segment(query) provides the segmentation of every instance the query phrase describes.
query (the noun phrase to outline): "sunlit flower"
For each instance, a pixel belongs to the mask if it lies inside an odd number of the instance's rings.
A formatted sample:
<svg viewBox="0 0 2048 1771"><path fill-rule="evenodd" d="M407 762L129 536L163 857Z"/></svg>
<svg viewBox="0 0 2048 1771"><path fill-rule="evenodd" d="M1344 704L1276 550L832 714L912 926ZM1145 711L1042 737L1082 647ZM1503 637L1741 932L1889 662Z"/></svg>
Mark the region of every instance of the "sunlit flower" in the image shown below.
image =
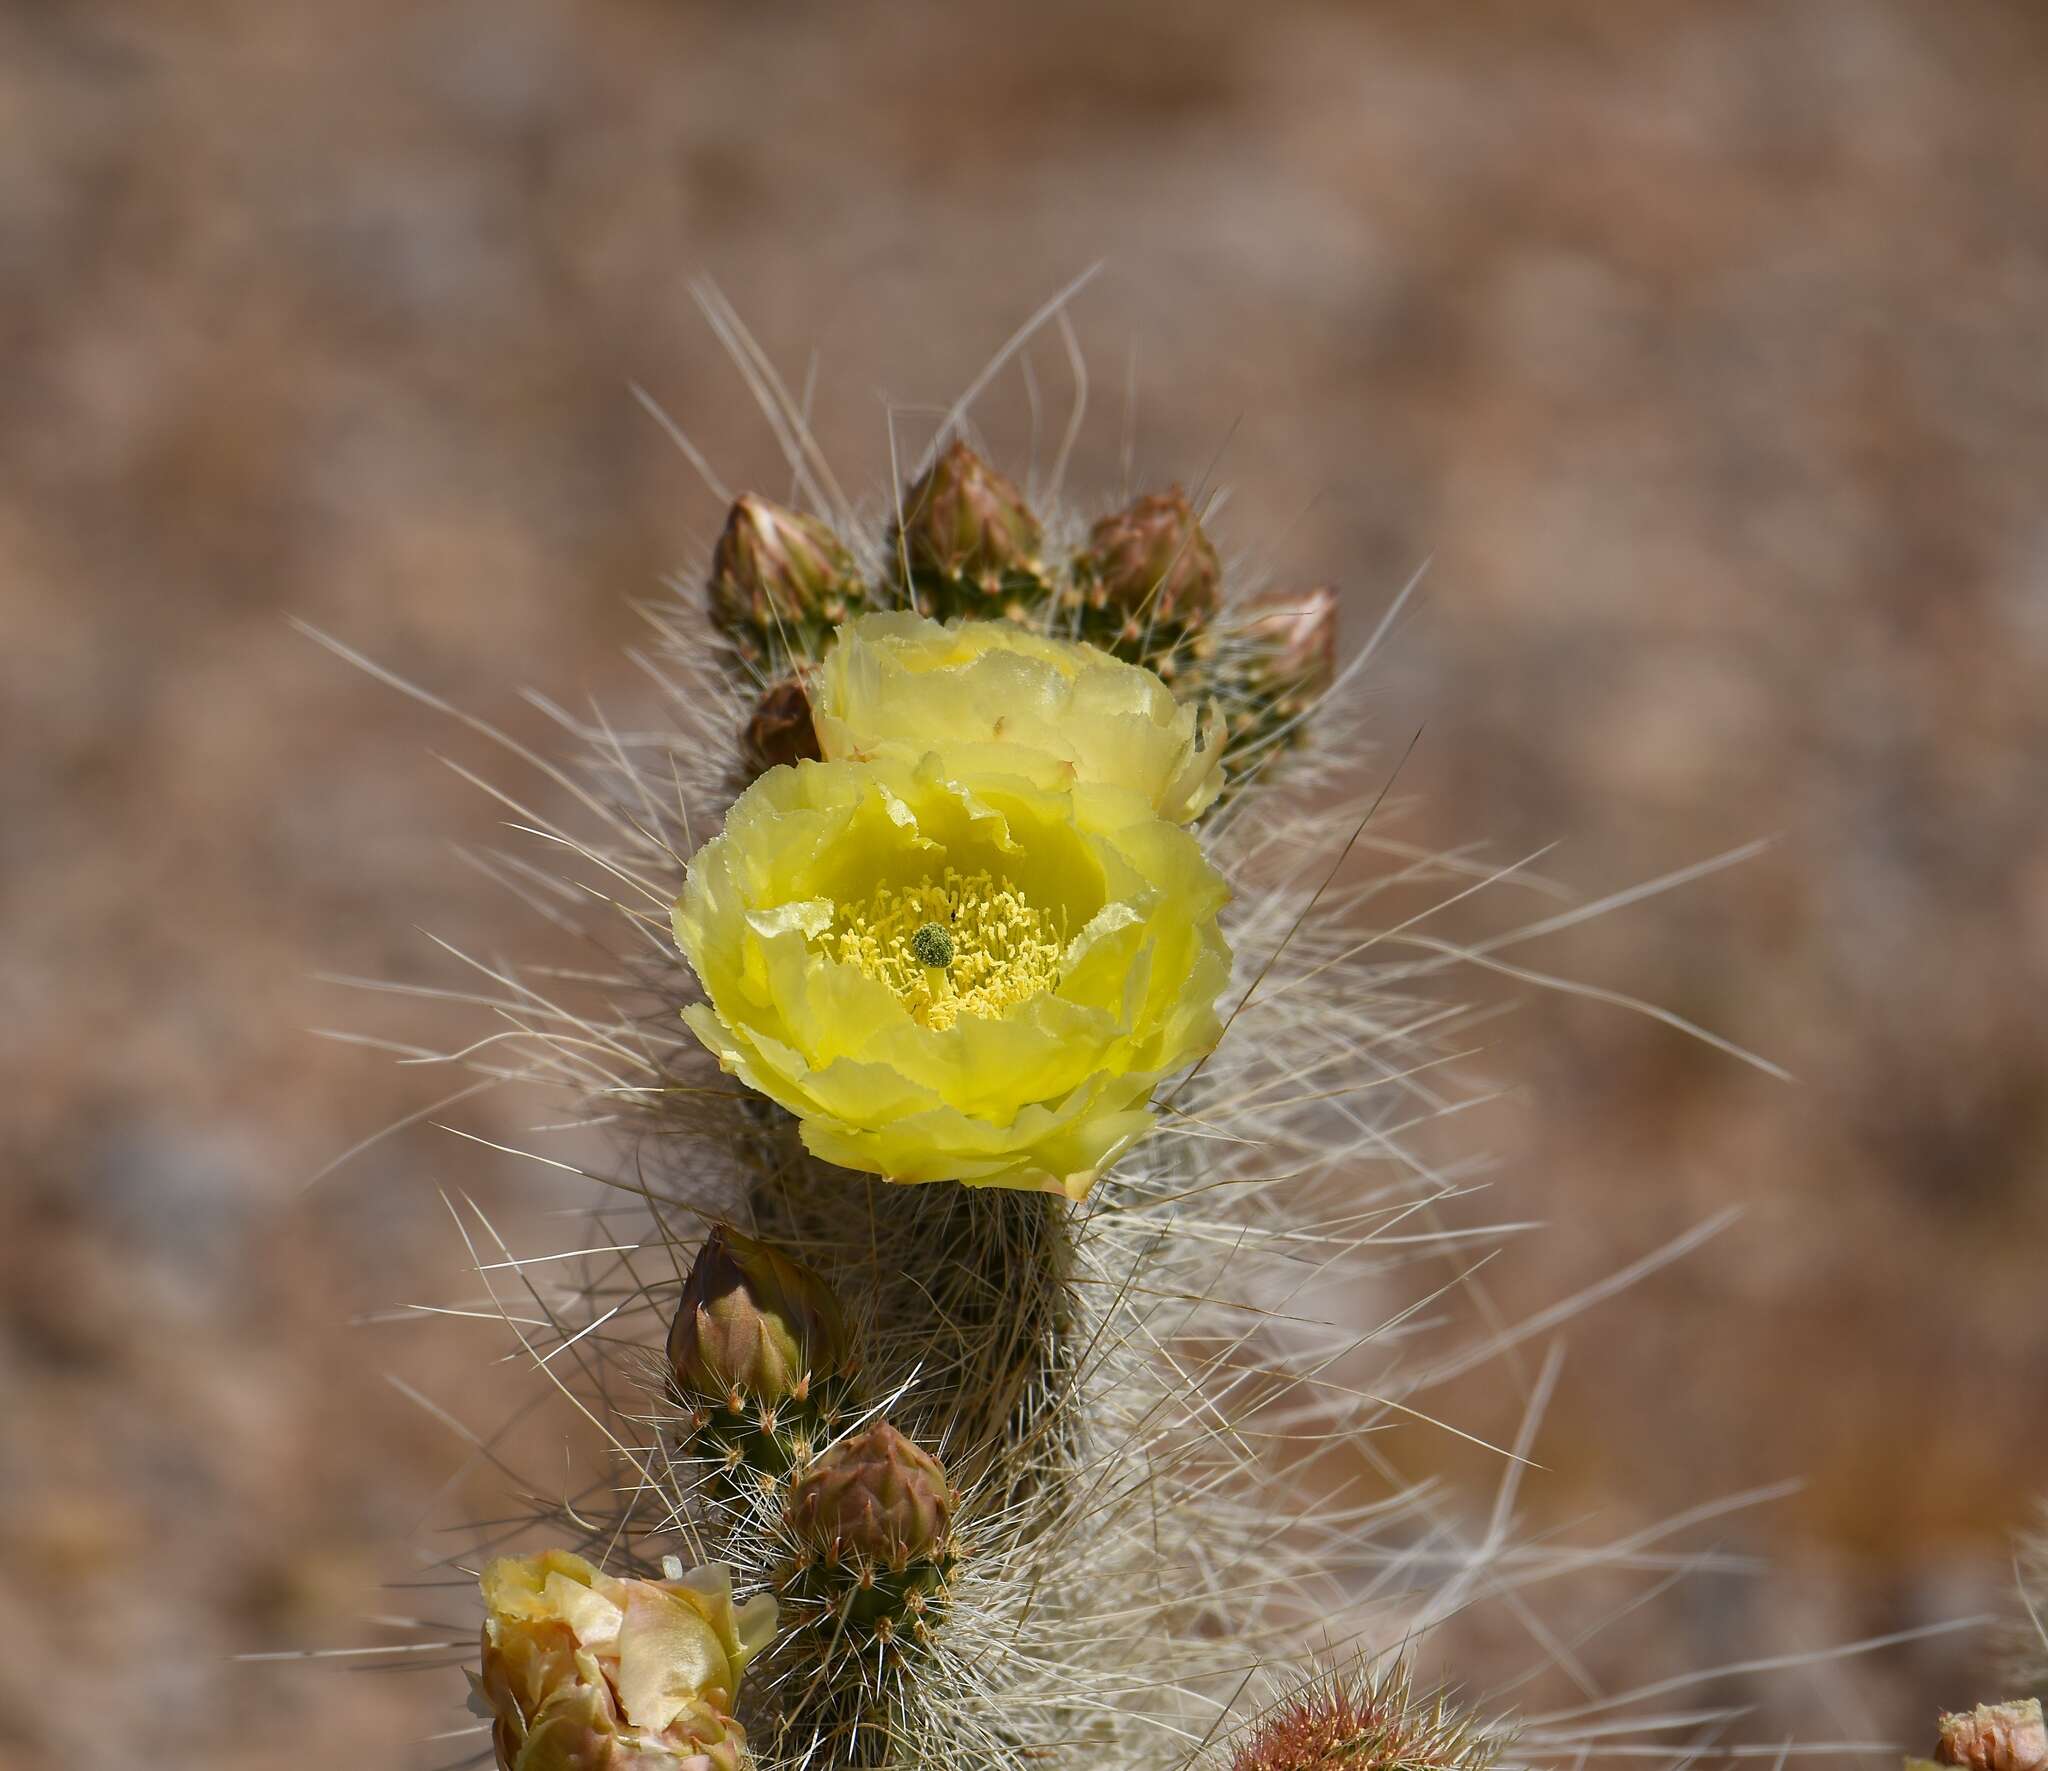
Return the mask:
<svg viewBox="0 0 2048 1771"><path fill-rule="evenodd" d="M739 1771L750 1762L733 1710L741 1672L774 1631L775 1601L763 1595L735 1608L726 1569L714 1564L662 1582L610 1577L574 1554L553 1550L530 1557L501 1558L485 1568L481 1583L486 1606L480 1675L474 1680L479 1711L491 1720L497 1762L503 1771Z"/></svg>
<svg viewBox="0 0 2048 1771"><path fill-rule="evenodd" d="M684 1010L687 1023L727 1070L798 1115L805 1145L823 1160L905 1182L949 1180L1084 1195L1102 1170L1151 1125L1153 1086L1213 1046L1229 958L1216 922L1228 890L1195 841L1131 787L1086 779L1045 752L986 743L916 757L884 745L870 762L830 761L769 770L733 806L722 833L695 856L674 918L676 935L709 1000Z"/></svg>
<svg viewBox="0 0 2048 1771"><path fill-rule="evenodd" d="M1180 705L1160 677L1087 644L1053 638L1003 619L944 625L905 611L870 614L844 626L811 682L813 716L825 758L863 758L889 751L915 759L938 748L961 768L1008 770L1015 750L1028 749L1065 767L1067 779L1123 785L1140 792L1160 815L1185 823L1213 803L1222 785L1223 731L1220 713Z"/></svg>

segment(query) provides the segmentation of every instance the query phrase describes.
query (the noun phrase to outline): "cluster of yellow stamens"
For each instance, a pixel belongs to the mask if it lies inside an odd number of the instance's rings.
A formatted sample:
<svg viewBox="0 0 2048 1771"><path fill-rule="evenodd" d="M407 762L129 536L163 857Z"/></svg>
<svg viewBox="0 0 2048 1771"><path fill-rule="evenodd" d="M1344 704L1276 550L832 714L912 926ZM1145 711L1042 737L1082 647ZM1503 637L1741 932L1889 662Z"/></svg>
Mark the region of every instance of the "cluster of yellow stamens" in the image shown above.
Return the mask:
<svg viewBox="0 0 2048 1771"><path fill-rule="evenodd" d="M965 876L948 867L942 877L907 886L879 885L864 903L841 906L825 942L834 957L890 988L922 1026L943 1031L964 1015L991 1017L1057 984L1067 936L1065 911L1049 912L1031 903L1008 882L983 871Z"/></svg>

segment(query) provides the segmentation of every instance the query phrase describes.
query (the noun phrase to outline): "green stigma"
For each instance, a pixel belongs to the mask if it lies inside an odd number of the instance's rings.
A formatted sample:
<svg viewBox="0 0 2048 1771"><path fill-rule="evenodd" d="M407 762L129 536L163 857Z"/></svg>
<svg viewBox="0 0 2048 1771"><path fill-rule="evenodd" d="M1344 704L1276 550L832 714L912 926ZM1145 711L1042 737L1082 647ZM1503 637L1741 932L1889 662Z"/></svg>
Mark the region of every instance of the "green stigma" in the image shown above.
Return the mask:
<svg viewBox="0 0 2048 1771"><path fill-rule="evenodd" d="M947 928L936 922L925 922L911 934L909 945L912 953L919 963L928 968L939 969L950 966L955 956L955 947L952 935Z"/></svg>

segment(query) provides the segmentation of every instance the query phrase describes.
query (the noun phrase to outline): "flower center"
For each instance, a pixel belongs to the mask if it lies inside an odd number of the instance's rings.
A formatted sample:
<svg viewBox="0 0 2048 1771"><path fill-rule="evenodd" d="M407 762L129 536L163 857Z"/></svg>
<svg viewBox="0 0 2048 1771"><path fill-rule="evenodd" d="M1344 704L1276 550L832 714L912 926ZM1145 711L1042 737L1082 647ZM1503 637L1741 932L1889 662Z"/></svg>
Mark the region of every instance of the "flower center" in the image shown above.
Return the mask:
<svg viewBox="0 0 2048 1771"><path fill-rule="evenodd" d="M922 1026L943 1031L964 1015L993 1016L1056 985L1066 942L1066 915L1035 907L1008 882L982 871L965 877L949 867L941 878L907 886L879 885L864 903L841 905L824 945L833 956L888 987Z"/></svg>

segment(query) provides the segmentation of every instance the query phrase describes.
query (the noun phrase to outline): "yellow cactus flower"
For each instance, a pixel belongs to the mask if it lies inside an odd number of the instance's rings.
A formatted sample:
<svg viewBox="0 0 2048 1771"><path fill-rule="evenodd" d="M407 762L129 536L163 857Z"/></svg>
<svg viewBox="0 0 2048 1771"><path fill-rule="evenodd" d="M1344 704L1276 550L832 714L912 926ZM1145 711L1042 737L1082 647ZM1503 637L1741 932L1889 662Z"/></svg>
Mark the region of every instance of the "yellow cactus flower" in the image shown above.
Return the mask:
<svg viewBox="0 0 2048 1771"><path fill-rule="evenodd" d="M486 1606L480 1674L473 1679L477 1710L492 1722L497 1765L506 1771L740 1771L751 1763L733 1709L742 1670L774 1631L775 1603L764 1595L734 1607L728 1571L716 1563L661 1582L610 1577L573 1553L555 1550L491 1562L480 1579Z"/></svg>
<svg viewBox="0 0 2048 1771"><path fill-rule="evenodd" d="M1127 786L1144 795L1156 812L1176 822L1192 821L1216 799L1221 789L1225 730L1220 710L1180 705L1158 675L1083 643L1053 638L1005 620L942 624L904 611L873 613L843 625L810 684L813 718L825 760L862 759L889 751L915 759L937 748L962 767L1010 768L1005 753L1030 749L1067 768L1069 779Z"/></svg>
<svg viewBox="0 0 2048 1771"><path fill-rule="evenodd" d="M886 748L869 761L807 762L768 771L734 803L722 833L695 856L674 915L676 938L709 998L683 1015L725 1069L797 1115L806 1147L826 1161L901 1182L952 1181L1084 1195L1102 1170L1153 1123L1148 1097L1160 1079L1210 1050L1221 1032L1215 1006L1230 960L1216 921L1229 891L1194 839L1131 787L1086 780L1043 751L974 743L966 767L953 749L916 758Z"/></svg>

